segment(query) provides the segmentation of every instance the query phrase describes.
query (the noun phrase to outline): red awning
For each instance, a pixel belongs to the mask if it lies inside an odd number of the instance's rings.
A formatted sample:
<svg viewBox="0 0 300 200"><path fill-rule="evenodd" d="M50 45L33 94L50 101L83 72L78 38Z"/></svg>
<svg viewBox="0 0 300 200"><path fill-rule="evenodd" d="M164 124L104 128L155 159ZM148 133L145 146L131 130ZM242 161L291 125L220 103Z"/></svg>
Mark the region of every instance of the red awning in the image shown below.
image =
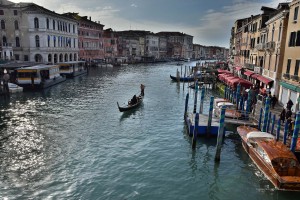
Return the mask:
<svg viewBox="0 0 300 200"><path fill-rule="evenodd" d="M236 70L238 71L242 69L242 67L235 67L235 71Z"/></svg>
<svg viewBox="0 0 300 200"><path fill-rule="evenodd" d="M252 88L250 87L253 86L253 83L250 82L246 80L239 78L237 79L233 79L229 80L229 85L235 87L237 87L238 83L239 84L246 89Z"/></svg>
<svg viewBox="0 0 300 200"><path fill-rule="evenodd" d="M249 70L248 70L244 72L244 76L245 75L250 77L253 73L254 75L254 72Z"/></svg>
<svg viewBox="0 0 300 200"><path fill-rule="evenodd" d="M218 71L217 69L218 73L232 73L230 71L226 70L218 69Z"/></svg>
<svg viewBox="0 0 300 200"><path fill-rule="evenodd" d="M251 78L257 79L256 78L260 75L255 73L251 75Z"/></svg>
<svg viewBox="0 0 300 200"><path fill-rule="evenodd" d="M259 75L255 78L258 80L266 84L268 84L274 81L272 80L271 80L263 76Z"/></svg>

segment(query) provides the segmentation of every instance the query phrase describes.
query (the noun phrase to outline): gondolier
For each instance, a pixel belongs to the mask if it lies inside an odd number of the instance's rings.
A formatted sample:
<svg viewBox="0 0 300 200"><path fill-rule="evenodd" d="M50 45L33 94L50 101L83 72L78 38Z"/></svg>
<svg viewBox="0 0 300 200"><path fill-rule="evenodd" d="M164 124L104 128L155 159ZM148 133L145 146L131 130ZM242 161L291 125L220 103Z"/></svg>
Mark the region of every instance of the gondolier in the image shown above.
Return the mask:
<svg viewBox="0 0 300 200"><path fill-rule="evenodd" d="M144 93L145 85L141 84L140 86L141 92L141 96L144 96Z"/></svg>

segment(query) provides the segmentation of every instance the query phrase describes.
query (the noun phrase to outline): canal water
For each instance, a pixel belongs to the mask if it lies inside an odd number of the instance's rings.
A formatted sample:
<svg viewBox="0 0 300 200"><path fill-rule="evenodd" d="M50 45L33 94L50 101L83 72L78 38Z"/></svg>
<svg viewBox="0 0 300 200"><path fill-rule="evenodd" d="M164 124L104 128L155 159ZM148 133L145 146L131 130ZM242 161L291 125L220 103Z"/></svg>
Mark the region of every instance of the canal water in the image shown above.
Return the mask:
<svg viewBox="0 0 300 200"><path fill-rule="evenodd" d="M186 133L183 118L185 96L188 91L187 84L171 82L169 74L176 75L176 70L181 68L174 63L165 64L151 64L109 68L92 68L87 75L74 78L41 92L28 92L12 95L8 100L1 97L0 112L0 199L103 199L122 200L183 199L187 200L202 199L295 199L300 193L277 191L252 162L244 151L239 138L236 134L230 134L226 137L221 154L220 164L214 162L216 139L199 138L195 150L191 150L191 139ZM117 107L117 101L122 105L139 92L140 83L146 85L143 105L131 113L120 113ZM208 91L205 100L204 112L208 112L208 102L211 95L218 96L218 91ZM193 95L190 90L190 110L192 110ZM195 62L189 62L186 66L193 66Z"/></svg>

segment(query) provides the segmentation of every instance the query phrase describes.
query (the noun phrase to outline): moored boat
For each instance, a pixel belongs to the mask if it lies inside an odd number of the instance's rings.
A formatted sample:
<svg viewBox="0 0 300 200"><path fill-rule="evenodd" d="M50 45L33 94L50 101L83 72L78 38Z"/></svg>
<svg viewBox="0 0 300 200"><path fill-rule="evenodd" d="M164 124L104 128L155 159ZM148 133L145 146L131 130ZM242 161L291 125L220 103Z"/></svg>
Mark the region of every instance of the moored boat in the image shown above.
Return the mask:
<svg viewBox="0 0 300 200"><path fill-rule="evenodd" d="M178 77L170 75L170 77L173 81L177 81L178 83L178 81L183 82L191 82L196 80L197 78L196 79L192 76L184 77Z"/></svg>
<svg viewBox="0 0 300 200"><path fill-rule="evenodd" d="M246 152L257 166L272 183L277 189L282 190L300 191L300 166L298 161L296 157L285 144L281 141L276 141L273 135L266 132L262 132L255 128L247 126L239 126L237 129L238 134L240 135L242 140L242 144Z"/></svg>
<svg viewBox="0 0 300 200"><path fill-rule="evenodd" d="M226 99L218 98L214 100L214 107L213 112L216 117L220 117L220 113L221 113L222 106L225 106L226 108L225 113L225 117L230 118L238 119L242 118L242 113L240 111L236 110L236 105L230 102Z"/></svg>
<svg viewBox="0 0 300 200"><path fill-rule="evenodd" d="M25 89L32 89L30 90L42 89L47 88L54 85L62 82L66 80L66 78L61 76L59 72L59 66L57 65L47 65L42 64L38 65L29 67L25 67L16 69L17 76L16 81L17 79L17 84Z"/></svg>
<svg viewBox="0 0 300 200"><path fill-rule="evenodd" d="M87 69L85 65L85 61L70 61L68 62L58 63L60 72L60 74L67 77L68 78L70 78L84 74L88 73L87 72Z"/></svg>

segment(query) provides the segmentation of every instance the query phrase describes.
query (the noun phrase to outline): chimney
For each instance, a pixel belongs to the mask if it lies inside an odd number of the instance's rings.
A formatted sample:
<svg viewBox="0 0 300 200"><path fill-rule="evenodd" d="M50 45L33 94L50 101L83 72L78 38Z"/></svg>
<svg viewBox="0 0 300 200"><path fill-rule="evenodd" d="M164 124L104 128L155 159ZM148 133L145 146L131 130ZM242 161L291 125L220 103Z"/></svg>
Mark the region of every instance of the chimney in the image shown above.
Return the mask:
<svg viewBox="0 0 300 200"><path fill-rule="evenodd" d="M90 22L91 20L91 15L89 18Z"/></svg>

